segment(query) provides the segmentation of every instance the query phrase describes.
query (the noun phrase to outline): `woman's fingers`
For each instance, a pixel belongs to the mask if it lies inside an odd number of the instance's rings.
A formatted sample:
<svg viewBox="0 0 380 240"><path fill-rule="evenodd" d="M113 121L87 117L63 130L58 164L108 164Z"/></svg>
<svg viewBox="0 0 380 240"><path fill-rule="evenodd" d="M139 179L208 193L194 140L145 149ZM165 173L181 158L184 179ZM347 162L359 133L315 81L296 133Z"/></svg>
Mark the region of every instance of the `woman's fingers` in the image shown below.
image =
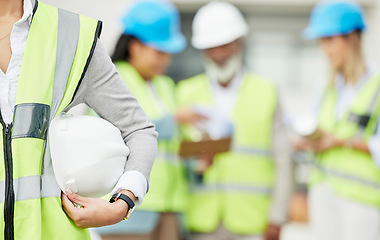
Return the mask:
<svg viewBox="0 0 380 240"><path fill-rule="evenodd" d="M65 194L71 202L75 203L76 204L84 207L86 206L87 198L80 196L74 193L69 189L67 189L65 193Z"/></svg>
<svg viewBox="0 0 380 240"><path fill-rule="evenodd" d="M71 214L75 211L75 207L74 205L65 194L62 194L61 200L62 198L62 203L63 209L68 216L72 219L74 220L73 218L73 214Z"/></svg>

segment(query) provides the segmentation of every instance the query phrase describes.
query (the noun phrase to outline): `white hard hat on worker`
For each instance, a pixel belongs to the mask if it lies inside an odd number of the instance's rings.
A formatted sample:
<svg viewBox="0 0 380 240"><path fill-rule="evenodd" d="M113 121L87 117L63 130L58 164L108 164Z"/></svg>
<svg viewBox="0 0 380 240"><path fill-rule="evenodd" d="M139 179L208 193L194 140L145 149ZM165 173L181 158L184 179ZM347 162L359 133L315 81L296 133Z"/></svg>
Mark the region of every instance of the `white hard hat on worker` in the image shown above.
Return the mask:
<svg viewBox="0 0 380 240"><path fill-rule="evenodd" d="M121 134L120 130L106 120L97 117L87 116L77 116L63 113L54 118L49 127L49 143L55 177L62 191L69 189L75 193L87 197L100 197L110 193L123 173L127 157L129 153L129 149L125 144Z"/></svg>
<svg viewBox="0 0 380 240"><path fill-rule="evenodd" d="M200 8L196 14L193 21L193 30L192 43L195 48L200 49L204 51L204 65L207 73L211 78L216 80L223 85L228 84L237 73L242 69L243 61L243 42L242 38L248 33L248 26L244 18L241 13L236 7L229 3L223 2L212 2Z"/></svg>
<svg viewBox="0 0 380 240"><path fill-rule="evenodd" d="M192 26L193 33L191 41L193 46L198 49L207 49L227 44L232 42L235 40L244 36L248 33L248 26L244 18L239 10L231 4L226 2L211 2L199 9L194 18Z"/></svg>

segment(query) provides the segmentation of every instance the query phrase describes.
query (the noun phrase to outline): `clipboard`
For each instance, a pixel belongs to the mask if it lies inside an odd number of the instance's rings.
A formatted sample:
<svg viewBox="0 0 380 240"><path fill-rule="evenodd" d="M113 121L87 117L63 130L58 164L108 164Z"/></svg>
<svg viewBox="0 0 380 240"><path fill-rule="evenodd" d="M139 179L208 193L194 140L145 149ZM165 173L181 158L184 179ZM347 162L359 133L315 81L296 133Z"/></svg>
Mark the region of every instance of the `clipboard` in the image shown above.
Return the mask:
<svg viewBox="0 0 380 240"><path fill-rule="evenodd" d="M228 138L224 138L216 140L212 140L210 139L198 141L199 142L185 141L181 142L180 149L179 153L180 157L188 157L195 156L199 155L203 153L215 153L213 154L227 152L230 150L231 146L232 139L233 138L229 137Z"/></svg>

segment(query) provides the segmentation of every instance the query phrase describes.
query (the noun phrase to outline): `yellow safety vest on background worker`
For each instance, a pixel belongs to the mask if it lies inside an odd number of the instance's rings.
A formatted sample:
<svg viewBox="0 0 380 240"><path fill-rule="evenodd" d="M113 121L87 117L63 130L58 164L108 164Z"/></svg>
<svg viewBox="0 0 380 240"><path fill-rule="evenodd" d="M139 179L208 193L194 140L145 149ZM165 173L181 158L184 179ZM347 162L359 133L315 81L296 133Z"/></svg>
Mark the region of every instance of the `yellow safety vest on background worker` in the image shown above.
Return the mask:
<svg viewBox="0 0 380 240"><path fill-rule="evenodd" d="M170 139L161 139L160 129L157 129L159 134L157 154L150 177L149 193L144 197L144 203L136 209L158 212L183 212L185 206L186 196L186 184L183 166L178 156L179 144L178 130L174 119L173 120L174 136ZM126 62L116 62L115 64L120 76L137 99L142 108L148 116L154 123L164 117L170 117L176 111L175 90L175 85L172 79L166 76L157 76L152 79L151 86L144 80L133 66Z"/></svg>
<svg viewBox="0 0 380 240"><path fill-rule="evenodd" d="M262 234L266 228L268 221L269 210L271 203L271 195L275 178L275 167L271 151L272 143L273 120L277 104L276 89L271 83L253 74L246 73L237 94L237 100L231 118L234 127L232 151L216 155L212 164L203 175L202 184L192 184L186 216L190 231L195 232L212 232L222 223L230 232L238 234ZM212 106L214 101L210 83L205 73L179 82L177 96L181 107L195 105Z"/></svg>
<svg viewBox="0 0 380 240"><path fill-rule="evenodd" d="M311 176L310 182L311 186L315 185L319 183L324 183L331 187L336 193L344 197L366 204L372 205L380 208L380 170L370 155L348 147L337 147L326 151L318 155L316 167ZM333 134L340 139L351 139L358 137L365 140L369 140L375 132L380 114L380 74L374 74L358 93L351 105L341 119L336 120L336 109L338 94L336 89L331 87L327 89L320 113L320 128L325 131ZM366 127L361 129L358 123L359 119L363 122L367 122Z"/></svg>
<svg viewBox="0 0 380 240"><path fill-rule="evenodd" d="M3 137L0 141L1 150L5 154L1 154L0 179L0 221L1 230L0 239L33 240L90 239L88 230L77 227L71 219L63 211L60 195L61 191L55 180L48 149L45 152L47 129L50 120L64 109L72 100L90 61L101 27L101 22L71 13L36 1L36 4L24 53L18 81L13 125L2 122Z"/></svg>

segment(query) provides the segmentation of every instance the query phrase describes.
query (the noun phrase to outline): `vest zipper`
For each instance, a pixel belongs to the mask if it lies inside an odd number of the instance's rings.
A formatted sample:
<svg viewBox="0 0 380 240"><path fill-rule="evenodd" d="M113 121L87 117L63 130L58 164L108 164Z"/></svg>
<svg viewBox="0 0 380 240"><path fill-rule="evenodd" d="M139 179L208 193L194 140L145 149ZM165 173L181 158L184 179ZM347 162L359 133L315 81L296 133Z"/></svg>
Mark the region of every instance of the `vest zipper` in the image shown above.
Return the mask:
<svg viewBox="0 0 380 240"><path fill-rule="evenodd" d="M13 184L13 166L11 144L11 134L12 124L6 124L3 119L0 112L0 122L3 127L3 146L5 174L5 190L4 213L4 220L5 224L4 233L4 240L14 240L14 208L15 198Z"/></svg>

